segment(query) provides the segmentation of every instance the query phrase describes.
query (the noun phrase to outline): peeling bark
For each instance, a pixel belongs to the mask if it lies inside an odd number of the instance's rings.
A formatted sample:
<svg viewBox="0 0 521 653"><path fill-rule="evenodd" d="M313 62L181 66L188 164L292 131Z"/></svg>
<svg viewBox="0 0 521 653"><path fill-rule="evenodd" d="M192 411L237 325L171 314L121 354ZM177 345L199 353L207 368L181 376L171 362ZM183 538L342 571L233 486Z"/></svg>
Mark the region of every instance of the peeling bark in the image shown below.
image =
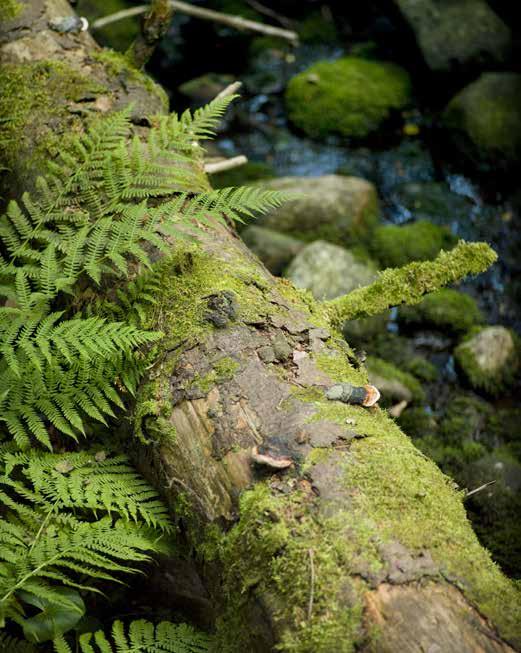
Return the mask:
<svg viewBox="0 0 521 653"><path fill-rule="evenodd" d="M504 652L521 649L521 604L516 589L491 562L467 523L461 499L445 476L415 448L381 409L346 405L326 399L325 390L336 382L367 383L367 374L330 322L326 310L285 282L273 278L230 230L218 226L201 237L198 248L175 246L172 255L161 262L164 283L158 307L150 320L166 334L158 359L144 382L134 411L135 427L149 444L136 444L135 460L172 506L200 576L190 582L194 569L180 581L182 565L166 564L161 591L170 596L186 596L196 611L215 609L218 651L265 653L272 650L315 653L366 651L413 651ZM9 152L11 173L4 178L3 187L29 188L40 170L34 162L32 148L43 143L39 156L52 156L53 136L81 127L96 114L113 111L135 100L133 119L138 131L147 129L147 116L165 110L159 91L137 72L105 56L87 33L59 34L48 27L50 18L72 14L64 0L26 1L24 12L0 31L0 52L5 70L29 71L37 61L59 62L100 85L79 103L64 90L38 108L37 124L25 124L19 147ZM251 454L254 447L271 458L290 457L293 465L283 472L255 463ZM26 106L21 120L30 121L36 108ZM13 109L21 97L14 92Z"/></svg>

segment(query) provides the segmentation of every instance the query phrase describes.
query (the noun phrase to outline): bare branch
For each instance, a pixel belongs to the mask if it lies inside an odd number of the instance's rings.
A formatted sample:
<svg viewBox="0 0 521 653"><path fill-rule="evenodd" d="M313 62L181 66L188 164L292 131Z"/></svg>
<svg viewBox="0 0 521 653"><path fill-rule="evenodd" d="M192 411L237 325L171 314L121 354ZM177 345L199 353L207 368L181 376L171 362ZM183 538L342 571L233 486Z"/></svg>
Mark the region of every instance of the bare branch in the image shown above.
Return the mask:
<svg viewBox="0 0 521 653"><path fill-rule="evenodd" d="M210 163L206 163L204 166L204 171L208 174L212 174L235 168L243 165L249 162L248 161L247 157L243 155L237 156L232 158Z"/></svg>
<svg viewBox="0 0 521 653"><path fill-rule="evenodd" d="M476 488L471 491L468 491L465 496L464 499L466 499L473 495L478 493L479 492L496 483L496 479L486 483Z"/></svg>
<svg viewBox="0 0 521 653"><path fill-rule="evenodd" d="M224 24L239 30L248 30L267 35L283 38L295 43L299 40L296 32L264 24L241 17L223 13L207 9L176 0L168 0L171 8L181 13L205 20ZM135 7L117 12L94 21L92 25L92 29L99 29L117 21L145 13L149 9L148 5L140 5Z"/></svg>

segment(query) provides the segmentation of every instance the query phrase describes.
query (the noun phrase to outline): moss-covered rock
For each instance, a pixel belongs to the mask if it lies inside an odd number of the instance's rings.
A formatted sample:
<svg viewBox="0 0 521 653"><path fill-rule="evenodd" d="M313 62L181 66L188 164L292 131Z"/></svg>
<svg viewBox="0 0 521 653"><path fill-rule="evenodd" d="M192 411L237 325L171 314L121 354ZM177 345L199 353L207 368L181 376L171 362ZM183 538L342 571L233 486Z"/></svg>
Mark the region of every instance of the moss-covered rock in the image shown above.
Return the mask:
<svg viewBox="0 0 521 653"><path fill-rule="evenodd" d="M413 439L424 438L435 435L438 428L438 424L434 416L431 411L424 407L417 406L407 407L402 413L397 420L397 421L403 431Z"/></svg>
<svg viewBox="0 0 521 653"><path fill-rule="evenodd" d="M369 284L376 277L376 266L357 261L351 252L336 245L322 241L316 241L303 248L293 260L284 275L289 279L299 288L309 289L317 300L332 299L349 292L355 288Z"/></svg>
<svg viewBox="0 0 521 653"><path fill-rule="evenodd" d="M241 237L249 248L252 251L257 255L268 269L275 275L280 276L284 270L294 257L305 247L305 243L287 235L279 233L273 230L252 225L241 232Z"/></svg>
<svg viewBox="0 0 521 653"><path fill-rule="evenodd" d="M285 98L289 117L292 122L312 137L320 137L335 132L349 137L362 138L377 130L394 109L400 109L408 103L410 95L410 82L406 72L393 64L370 61L353 57L347 57L333 62L321 61L291 79L288 85Z"/></svg>
<svg viewBox="0 0 521 653"><path fill-rule="evenodd" d="M262 216L257 220L256 224L290 235L308 242L321 239L339 245L360 244L360 241L368 240L372 231L379 221L379 210L377 193L374 185L363 179L338 175L327 175L319 177L285 177L259 182L260 186L267 189L284 191L296 194L297 199L290 201Z"/></svg>
<svg viewBox="0 0 521 653"><path fill-rule="evenodd" d="M421 381L430 382L436 381L439 375L438 370L427 358L417 352L411 339L405 337L394 333L383 333L378 335L368 343L363 341L356 343L367 348L369 353L392 363L400 369L409 373L416 377Z"/></svg>
<svg viewBox="0 0 521 653"><path fill-rule="evenodd" d="M426 62L433 71L445 71L455 68L482 67L487 64L502 62L508 55L511 42L511 31L493 11L485 0L394 0L415 33L416 39Z"/></svg>
<svg viewBox="0 0 521 653"><path fill-rule="evenodd" d="M457 334L466 332L483 321L483 317L474 299L469 295L453 289L442 289L428 295L418 304L414 306L400 306L398 316L401 323L408 325L420 325L433 327L445 331Z"/></svg>
<svg viewBox="0 0 521 653"><path fill-rule="evenodd" d="M375 259L379 261L383 267L399 267L415 260L431 260L435 258L441 249L449 249L455 245L457 240L447 228L438 226L426 221L419 221L409 225L385 225L376 228L370 242L370 250Z"/></svg>
<svg viewBox="0 0 521 653"><path fill-rule="evenodd" d="M382 396L381 401L385 406L397 401L420 402L425 400L425 393L419 381L410 374L400 369L391 363L375 357L369 356L366 362L370 382L376 386L380 391Z"/></svg>
<svg viewBox="0 0 521 653"><path fill-rule="evenodd" d="M326 14L317 11L306 17L298 26L298 34L299 38L302 43L319 44L334 44L338 39L338 33L332 18L331 14Z"/></svg>
<svg viewBox="0 0 521 653"><path fill-rule="evenodd" d="M470 159L479 165L484 166L497 162L506 165L521 161L521 91L521 74L501 72L503 73L485 73L457 94L449 103L443 115L443 123L448 128L457 147Z"/></svg>
<svg viewBox="0 0 521 653"><path fill-rule="evenodd" d="M461 343L454 351L454 357L459 369L473 389L484 391L493 395L498 395L513 383L519 369L519 345L518 340L512 331L502 326L494 326L484 328Z"/></svg>

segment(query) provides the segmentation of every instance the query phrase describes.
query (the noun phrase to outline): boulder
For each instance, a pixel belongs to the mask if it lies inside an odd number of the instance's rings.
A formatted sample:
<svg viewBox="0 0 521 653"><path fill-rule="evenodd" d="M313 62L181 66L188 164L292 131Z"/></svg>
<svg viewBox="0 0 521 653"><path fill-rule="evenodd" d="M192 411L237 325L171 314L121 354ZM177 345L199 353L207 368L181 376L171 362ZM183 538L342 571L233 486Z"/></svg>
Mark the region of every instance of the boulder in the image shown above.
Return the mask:
<svg viewBox="0 0 521 653"><path fill-rule="evenodd" d="M241 237L248 247L252 251L258 256L271 273L280 276L283 271L291 261L306 244L288 235L279 233L273 230L252 225L241 232Z"/></svg>
<svg viewBox="0 0 521 653"><path fill-rule="evenodd" d="M402 324L418 326L426 326L436 328L442 331L457 334L468 332L473 327L483 322L483 317L475 301L471 296L453 289L441 289L441 290L428 294L420 303L412 306L400 306L398 313L398 319Z"/></svg>
<svg viewBox="0 0 521 653"><path fill-rule="evenodd" d="M379 220L379 210L377 193L373 184L361 178L336 175L328 175L319 177L285 177L259 182L255 184L267 189L285 191L299 196L262 216L257 220L256 225L269 228L290 235L308 242L321 239L340 245L358 244L361 240L367 240Z"/></svg>
<svg viewBox="0 0 521 653"><path fill-rule="evenodd" d="M369 284L376 277L376 269L370 265L358 261L350 251L324 241L316 241L306 246L295 258L288 267L285 276L293 282L296 287L309 289L318 300L332 299L348 292L358 287Z"/></svg>
<svg viewBox="0 0 521 653"><path fill-rule="evenodd" d="M519 368L519 347L515 336L512 331L502 326L492 326L484 328L458 346L454 352L455 360L459 369L473 389L484 391L494 396L498 396L515 381Z"/></svg>
<svg viewBox="0 0 521 653"><path fill-rule="evenodd" d="M454 68L460 69L481 68L486 65L503 62L508 56L511 46L511 33L509 28L494 12L484 0L394 0L414 32L418 45L428 66L434 71L448 71Z"/></svg>
<svg viewBox="0 0 521 653"><path fill-rule="evenodd" d="M409 103L410 95L410 82L407 72L393 64L367 60L354 57L347 57L334 61L320 61L291 79L287 88L285 98L289 119L298 127L311 137L321 137L331 134L340 134L347 137L364 138L379 128L393 110L400 109Z"/></svg>
<svg viewBox="0 0 521 653"><path fill-rule="evenodd" d="M447 250L452 248L457 242L457 238L445 227L438 226L426 221L419 221L414 223L405 225L385 225L376 228L370 242L370 250L372 255L384 268L391 267L400 267L414 260L432 260L437 256L441 249Z"/></svg>
<svg viewBox="0 0 521 653"><path fill-rule="evenodd" d="M443 123L450 133L453 141L460 151L480 167L489 168L491 164L502 163L505 167L521 161L521 74L502 72L484 74L457 94L449 103L443 115Z"/></svg>

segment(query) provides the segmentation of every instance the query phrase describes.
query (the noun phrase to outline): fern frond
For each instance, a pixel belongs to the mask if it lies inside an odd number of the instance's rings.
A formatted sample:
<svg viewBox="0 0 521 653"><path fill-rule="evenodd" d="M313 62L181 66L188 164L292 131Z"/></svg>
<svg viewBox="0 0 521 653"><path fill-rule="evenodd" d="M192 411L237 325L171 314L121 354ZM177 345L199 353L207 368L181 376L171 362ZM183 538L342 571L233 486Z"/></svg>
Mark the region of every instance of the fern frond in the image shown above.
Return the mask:
<svg viewBox="0 0 521 653"><path fill-rule="evenodd" d="M187 624L175 624L164 621L156 625L144 620L136 620L131 622L126 629L123 623L118 620L113 623L110 636L101 631L93 633L85 633L79 636L78 644L80 653L207 653L210 649L211 638L206 634L196 630ZM63 636L54 640L55 653L72 653L72 649Z"/></svg>
<svg viewBox="0 0 521 653"><path fill-rule="evenodd" d="M140 522L164 532L169 532L174 528L165 505L159 498L156 491L134 469L125 455L111 455L103 451L85 451L80 453L56 454L47 454L39 452L8 454L3 457L7 476L11 477L15 471L22 474L40 500L35 502L43 506L52 504L59 510L63 508L73 509L76 513L86 510L98 513L115 513L130 521Z"/></svg>

